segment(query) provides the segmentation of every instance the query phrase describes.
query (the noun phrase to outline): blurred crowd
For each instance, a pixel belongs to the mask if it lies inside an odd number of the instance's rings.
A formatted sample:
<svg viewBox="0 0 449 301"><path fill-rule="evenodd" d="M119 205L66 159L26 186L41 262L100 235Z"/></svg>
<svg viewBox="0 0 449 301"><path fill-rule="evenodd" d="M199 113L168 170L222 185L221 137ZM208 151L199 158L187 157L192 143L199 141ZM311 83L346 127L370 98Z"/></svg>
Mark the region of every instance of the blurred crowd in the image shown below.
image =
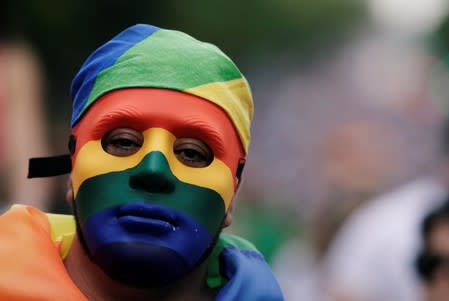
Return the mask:
<svg viewBox="0 0 449 301"><path fill-rule="evenodd" d="M320 60L309 61L292 53L282 55L277 60L251 61L246 72L256 100L252 143L242 186L235 210L234 223L229 230L248 238L262 251L278 276L287 300L332 301L449 301L449 144L449 102L449 61L444 61L445 47L435 52L433 41L426 39L437 31L448 9L445 5L424 29L407 31L400 26L371 24L360 27L351 37L328 51L320 49ZM26 179L28 158L63 152L68 133L48 115L45 89L48 85L44 65L29 42L0 40L0 211L15 203L26 203L48 211L68 212L63 193L65 179ZM374 18L380 11L380 1L371 1Z"/></svg>
<svg viewBox="0 0 449 301"><path fill-rule="evenodd" d="M242 197L248 203L242 204L246 212L254 212L248 206L272 213L274 220L283 211L284 221L274 229L272 222L255 222L249 218L239 218L245 226L235 225L236 231L246 230L249 236L264 237L272 247L267 253L289 300L342 301L449 301L449 273L446 248L449 238L443 230L430 230L421 236L424 219L447 199L449 173L447 161L448 112L447 108L448 64L444 60L444 52L435 51L422 32L404 33L373 26L362 30L340 48L313 65L302 69L295 68L295 56L275 64L256 68L255 97L263 104L257 107L252 158L248 163ZM424 278L416 264L419 252L430 252L431 260L424 260L424 269L431 269ZM262 72L264 67L278 77L274 80ZM440 231L436 243L430 242L433 231ZM270 232L283 233L271 237Z"/></svg>

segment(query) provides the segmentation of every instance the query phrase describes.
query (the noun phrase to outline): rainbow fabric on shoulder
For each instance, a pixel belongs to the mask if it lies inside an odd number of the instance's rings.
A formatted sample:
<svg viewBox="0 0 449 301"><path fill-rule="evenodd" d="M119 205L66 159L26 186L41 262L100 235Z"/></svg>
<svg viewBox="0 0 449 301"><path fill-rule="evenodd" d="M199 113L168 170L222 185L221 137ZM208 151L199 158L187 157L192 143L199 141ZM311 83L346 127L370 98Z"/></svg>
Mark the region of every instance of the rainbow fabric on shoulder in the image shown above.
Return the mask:
<svg viewBox="0 0 449 301"><path fill-rule="evenodd" d="M244 239L234 235L222 233L219 238L217 244L213 250L209 259L208 272L206 281L208 286L217 292L216 301L246 300L251 301L263 300L276 301L280 301L284 300L281 289L269 266L253 244ZM52 214L46 214L51 227L51 232L52 240L60 246L60 254L61 258L65 258L69 252L76 230L75 221L72 215Z"/></svg>

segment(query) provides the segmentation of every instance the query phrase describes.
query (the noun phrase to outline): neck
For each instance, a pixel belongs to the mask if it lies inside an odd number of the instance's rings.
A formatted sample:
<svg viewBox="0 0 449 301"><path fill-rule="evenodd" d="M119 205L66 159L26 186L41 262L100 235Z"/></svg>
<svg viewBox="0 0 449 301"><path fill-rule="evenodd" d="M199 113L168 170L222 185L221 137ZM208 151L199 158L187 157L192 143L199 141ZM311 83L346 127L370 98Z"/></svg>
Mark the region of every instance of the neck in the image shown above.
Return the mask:
<svg viewBox="0 0 449 301"><path fill-rule="evenodd" d="M196 300L200 301L213 300L214 296L213 291L206 286L207 261L205 261L193 271L174 284L165 287L157 288L136 288L127 286L112 279L107 275L94 263L90 260L82 246L77 235L73 241L70 251L64 263L70 276L79 289L83 292L89 300L97 301L104 300L147 300L171 301L186 300Z"/></svg>

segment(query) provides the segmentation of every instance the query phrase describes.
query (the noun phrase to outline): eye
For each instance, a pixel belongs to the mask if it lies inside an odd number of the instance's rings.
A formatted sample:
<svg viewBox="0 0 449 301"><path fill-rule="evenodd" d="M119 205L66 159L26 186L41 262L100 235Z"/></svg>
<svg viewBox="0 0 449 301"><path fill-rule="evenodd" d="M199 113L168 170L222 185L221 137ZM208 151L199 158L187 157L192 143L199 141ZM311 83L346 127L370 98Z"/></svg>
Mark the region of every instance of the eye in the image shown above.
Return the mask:
<svg viewBox="0 0 449 301"><path fill-rule="evenodd" d="M102 137L102 146L105 151L110 154L116 156L127 156L131 155L135 153L139 150L143 143L143 136L141 132L132 129L126 128L118 128L112 130Z"/></svg>
<svg viewBox="0 0 449 301"><path fill-rule="evenodd" d="M209 165L213 160L213 153L209 146L200 140L193 138L179 138L175 141L173 150L178 160L184 164L191 167L205 167Z"/></svg>

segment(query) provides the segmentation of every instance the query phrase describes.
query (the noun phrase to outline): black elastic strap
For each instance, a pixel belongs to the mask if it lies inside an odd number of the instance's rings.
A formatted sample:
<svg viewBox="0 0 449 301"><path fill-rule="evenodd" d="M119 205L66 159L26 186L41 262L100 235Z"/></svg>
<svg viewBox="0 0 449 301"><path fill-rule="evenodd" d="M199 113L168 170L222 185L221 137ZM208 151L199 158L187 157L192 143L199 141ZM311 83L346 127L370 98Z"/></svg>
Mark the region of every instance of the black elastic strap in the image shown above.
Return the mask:
<svg viewBox="0 0 449 301"><path fill-rule="evenodd" d="M71 156L68 154L64 155L49 157L31 158L29 161L28 178L49 177L61 175L65 174L70 173L72 169L71 160Z"/></svg>
<svg viewBox="0 0 449 301"><path fill-rule="evenodd" d="M74 135L70 135L68 143L68 147L70 154L49 157L31 158L29 161L28 178L47 177L57 176L70 173L72 170L71 155L75 154L76 144L76 138Z"/></svg>

